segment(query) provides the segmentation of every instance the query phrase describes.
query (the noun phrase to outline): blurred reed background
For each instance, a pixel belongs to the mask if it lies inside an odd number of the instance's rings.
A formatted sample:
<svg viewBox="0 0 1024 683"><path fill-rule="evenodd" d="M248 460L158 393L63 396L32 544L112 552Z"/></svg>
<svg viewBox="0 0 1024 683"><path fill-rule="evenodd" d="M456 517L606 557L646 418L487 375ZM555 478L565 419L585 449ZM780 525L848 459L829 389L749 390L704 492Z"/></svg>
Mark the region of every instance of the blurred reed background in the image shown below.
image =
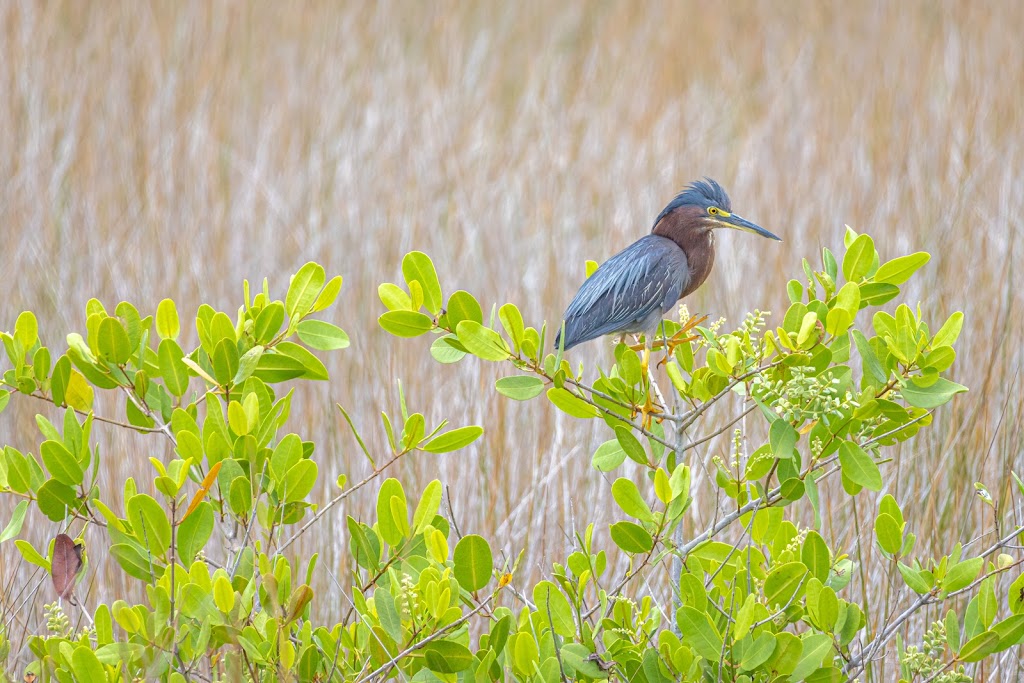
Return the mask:
<svg viewBox="0 0 1024 683"><path fill-rule="evenodd" d="M317 442L324 501L338 472L358 480L370 470L333 404L347 407L373 450L385 450L378 410L397 411L396 378L401 378L410 407L433 419L486 425L485 439L462 453L405 458L392 472L414 496L434 477L449 485L451 511L463 533L481 533L511 558L525 548L524 574L537 578L565 556L569 532L592 520L605 547L607 524L618 516L608 501L611 480L589 467L591 453L608 435L603 425L568 420L544 401L516 404L491 390L497 369L469 359L453 367L433 363L425 339L399 342L379 330L377 284L400 279L400 257L415 248L431 254L447 291L466 288L488 303L516 302L531 324L556 320L583 277L585 259L603 260L645 233L659 210L687 181L709 174L729 189L735 210L784 237L780 246L739 234L721 234L716 270L688 306L736 324L754 307L783 314L787 279L799 276L801 256L817 264L822 246L841 252L844 223L873 235L884 258L927 249L934 258L904 292L936 326L957 308L967 315L954 379L971 387L886 468L887 490L902 504L923 555L992 533L992 513L973 492L980 480L1005 504L1011 468L1022 469L1020 243L1024 212L1024 130L1022 111L1024 2L769 2L720 3L194 2L0 3L0 328L11 330L20 310L35 310L44 342L61 351L66 330L84 331L84 304L93 295L111 308L123 298L150 312L165 295L175 298L184 318L204 301L232 313L241 302L241 281L269 278L273 293L283 297L289 275L309 259L346 278L340 303L328 316L352 335L352 348L325 357L333 380L298 393L291 429ZM93 431L105 455L102 485L119 489L128 475L150 481L149 456L168 457L166 441L102 427ZM377 487L367 487L302 540L343 583L348 569L342 515L369 518ZM889 582L866 527L854 528L852 506L831 505L824 487L824 534L831 544L855 549L873 571L867 586ZM0 441L35 452L40 440L32 415L47 405L15 397L0 419ZM125 594L100 547L90 546L89 606ZM30 576L11 543L0 549L0 581L17 587ZM346 602L322 575L315 588L334 597L317 601L323 618L338 619ZM572 352L571 360L609 363L611 344L594 343ZM41 543L56 531L36 514L25 534ZM30 628L41 628L44 589L25 618ZM705 460L730 448L728 433L699 454ZM998 663L1002 673L1021 669L1014 651ZM656 574L642 590L662 590L667 577ZM856 503L864 512L876 499L863 492ZM690 527L707 523L697 505Z"/></svg>

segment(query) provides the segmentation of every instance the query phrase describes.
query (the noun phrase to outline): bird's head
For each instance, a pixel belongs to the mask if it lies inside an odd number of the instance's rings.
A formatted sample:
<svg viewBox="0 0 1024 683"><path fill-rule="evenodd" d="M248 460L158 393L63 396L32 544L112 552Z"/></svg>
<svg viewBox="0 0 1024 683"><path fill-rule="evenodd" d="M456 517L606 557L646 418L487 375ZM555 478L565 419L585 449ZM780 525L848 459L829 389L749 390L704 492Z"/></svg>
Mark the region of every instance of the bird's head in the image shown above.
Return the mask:
<svg viewBox="0 0 1024 683"><path fill-rule="evenodd" d="M765 229L731 212L731 202L724 189L715 181L709 178L691 183L664 208L655 221L652 232L669 236L676 231L704 233L716 228L732 228L752 233L778 241L782 241L779 237Z"/></svg>

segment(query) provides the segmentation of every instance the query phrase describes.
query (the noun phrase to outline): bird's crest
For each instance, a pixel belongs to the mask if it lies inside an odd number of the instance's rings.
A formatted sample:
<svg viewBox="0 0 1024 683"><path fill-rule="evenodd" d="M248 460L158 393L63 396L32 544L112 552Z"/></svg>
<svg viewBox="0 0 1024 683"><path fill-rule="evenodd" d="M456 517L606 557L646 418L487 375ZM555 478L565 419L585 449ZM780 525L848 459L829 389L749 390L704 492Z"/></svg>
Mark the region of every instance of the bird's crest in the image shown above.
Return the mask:
<svg viewBox="0 0 1024 683"><path fill-rule="evenodd" d="M655 227L666 216L680 207L689 205L698 206L704 209L712 205L716 206L728 212L731 211L731 202L725 190L714 179L706 178L692 182L667 205L658 216L654 223Z"/></svg>

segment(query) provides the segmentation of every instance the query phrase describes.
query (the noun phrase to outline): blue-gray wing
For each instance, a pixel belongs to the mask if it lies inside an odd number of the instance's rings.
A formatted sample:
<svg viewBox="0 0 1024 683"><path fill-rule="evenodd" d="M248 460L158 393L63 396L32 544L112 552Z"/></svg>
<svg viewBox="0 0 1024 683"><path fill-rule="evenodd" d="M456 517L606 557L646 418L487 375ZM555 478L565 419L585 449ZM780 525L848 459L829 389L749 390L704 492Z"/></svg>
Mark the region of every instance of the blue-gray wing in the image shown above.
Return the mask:
<svg viewBox="0 0 1024 683"><path fill-rule="evenodd" d="M565 349L608 334L642 331L652 320L656 321L677 302L690 278L686 256L682 249L669 239L655 235L647 235L601 265L593 275L585 281L563 315L565 327ZM560 341L556 335L556 349Z"/></svg>

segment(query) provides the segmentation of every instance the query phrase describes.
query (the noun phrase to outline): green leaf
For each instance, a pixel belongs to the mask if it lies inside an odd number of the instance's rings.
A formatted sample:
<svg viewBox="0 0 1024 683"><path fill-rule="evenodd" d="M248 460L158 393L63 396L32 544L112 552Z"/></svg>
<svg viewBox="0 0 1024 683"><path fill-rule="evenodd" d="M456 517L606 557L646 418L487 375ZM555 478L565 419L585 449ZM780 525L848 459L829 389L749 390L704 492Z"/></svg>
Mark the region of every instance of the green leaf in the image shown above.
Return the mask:
<svg viewBox="0 0 1024 683"><path fill-rule="evenodd" d="M180 333L180 324L177 310L174 301L166 297L158 304L155 323L157 333L161 339L177 339Z"/></svg>
<svg viewBox="0 0 1024 683"><path fill-rule="evenodd" d="M446 308L449 325L449 327L453 328L457 327L458 323L464 320L470 320L482 325L483 317L480 305L474 297L469 293L462 290L458 290L451 295Z"/></svg>
<svg viewBox="0 0 1024 683"><path fill-rule="evenodd" d="M57 522L63 521L72 510L78 509L79 505L74 490L69 486L55 479L50 479L36 490L36 500L39 510L52 521Z"/></svg>
<svg viewBox="0 0 1024 683"><path fill-rule="evenodd" d="M471 320L464 320L457 325L456 331L459 341L468 352L484 360L493 361L502 361L508 359L510 355L510 350L502 337L495 331Z"/></svg>
<svg viewBox="0 0 1024 683"><path fill-rule="evenodd" d="M954 609L950 608L947 612L944 619L944 623L946 631L946 637L947 643L952 653L958 654L961 646L961 632L958 618Z"/></svg>
<svg viewBox="0 0 1024 683"><path fill-rule="evenodd" d="M706 612L701 612L689 606L683 606L679 608L677 619L685 642L693 647L694 651L702 657L711 662L717 662L721 656L723 644L723 640Z"/></svg>
<svg viewBox="0 0 1024 683"><path fill-rule="evenodd" d="M495 386L499 393L514 400L522 401L529 400L539 395L544 390L544 383L539 377L522 375L504 377L497 380Z"/></svg>
<svg viewBox="0 0 1024 683"><path fill-rule="evenodd" d="M160 342L158 349L158 359L161 375L168 391L175 397L182 397L187 390L189 379L187 368L183 362L184 354L181 348L174 339L166 338Z"/></svg>
<svg viewBox="0 0 1024 683"><path fill-rule="evenodd" d="M933 337L930 344L934 348L941 346L953 346L958 338L962 328L964 316L963 312L957 311L952 314Z"/></svg>
<svg viewBox="0 0 1024 683"><path fill-rule="evenodd" d="M913 274L930 260L930 254L926 252L916 252L916 253L896 258L885 263L880 266L873 277L874 282L888 283L895 285L899 285L907 281Z"/></svg>
<svg viewBox="0 0 1024 683"><path fill-rule="evenodd" d="M342 276L338 275L329 280L317 297L312 307L312 312L318 312L324 310L334 304L341 290L343 282Z"/></svg>
<svg viewBox="0 0 1024 683"><path fill-rule="evenodd" d="M430 317L418 311L396 310L387 312L381 315L378 320L380 327L394 336L405 338L417 337L433 329L434 323Z"/></svg>
<svg viewBox="0 0 1024 683"><path fill-rule="evenodd" d="M525 337L525 330L522 315L516 306L507 302L499 308L499 319L514 348L518 351L521 347L523 341Z"/></svg>
<svg viewBox="0 0 1024 683"><path fill-rule="evenodd" d="M762 633L754 641L752 645L743 651L742 657L739 663L739 669L744 672L752 671L762 666L770 658L776 647L776 641L774 636L770 633ZM753 601L749 604L753 605Z"/></svg>
<svg viewBox="0 0 1024 683"><path fill-rule="evenodd" d="M442 293L435 268L429 256L421 252L415 251L409 253L403 258L402 271L407 284L417 281L422 289L424 300L424 306L435 316L440 312L443 300Z"/></svg>
<svg viewBox="0 0 1024 683"><path fill-rule="evenodd" d="M803 480L798 477L789 477L783 481L780 487L780 492L783 498L790 501L796 501L802 499L806 491L806 486Z"/></svg>
<svg viewBox="0 0 1024 683"><path fill-rule="evenodd" d="M395 642L402 642L402 629L401 618L397 609L394 597L387 588L379 587L374 591L374 601L379 621L382 627Z"/></svg>
<svg viewBox="0 0 1024 683"><path fill-rule="evenodd" d="M238 368L232 380L232 384L239 385L243 383L254 374L259 365L259 361L265 351L265 347L258 345L245 352L239 359Z"/></svg>
<svg viewBox="0 0 1024 683"><path fill-rule="evenodd" d="M24 352L29 351L36 343L38 339L38 326L36 316L30 311L24 311L18 317L15 324L14 338ZM14 358L11 362L15 362Z"/></svg>
<svg viewBox="0 0 1024 683"><path fill-rule="evenodd" d="M999 635L993 631L989 630L981 633L967 641L961 649L958 657L959 661L967 663L976 662L981 660L996 651L999 645L1000 639Z"/></svg>
<svg viewBox="0 0 1024 683"><path fill-rule="evenodd" d="M878 467L868 454L856 443L844 440L839 446L839 460L843 474L851 481L872 491L879 491L882 486L882 478Z"/></svg>
<svg viewBox="0 0 1024 683"><path fill-rule="evenodd" d="M771 423L769 431L769 437L772 451L776 458L783 459L792 459L795 446L799 436L795 428L785 420L780 418Z"/></svg>
<svg viewBox="0 0 1024 683"><path fill-rule="evenodd" d="M630 554L650 552L654 546L653 537L642 527L629 521L621 521L610 525L609 529L612 540L619 548Z"/></svg>
<svg viewBox="0 0 1024 683"><path fill-rule="evenodd" d="M232 338L223 338L215 346L211 359L213 370L213 375L219 386L227 386L238 372L240 360L236 340Z"/></svg>
<svg viewBox="0 0 1024 683"><path fill-rule="evenodd" d="M490 581L493 567L493 559L490 547L485 539L480 536L471 534L463 537L456 546L453 556L454 575L462 588L471 592L481 589Z"/></svg>
<svg viewBox="0 0 1024 683"><path fill-rule="evenodd" d="M29 503L27 500L22 500L16 506L9 522L0 534L0 543L6 542L16 537L20 532L22 528L25 516Z"/></svg>
<svg viewBox="0 0 1024 683"><path fill-rule="evenodd" d="M439 480L434 479L425 488L418 503L413 516L413 533L417 534L423 531L426 526L431 523L438 511L442 496L442 486Z"/></svg>
<svg viewBox="0 0 1024 683"><path fill-rule="evenodd" d="M811 339L811 335L816 329L816 324L818 320L816 312L810 311L803 316L797 338L797 344L803 346L807 340Z"/></svg>
<svg viewBox="0 0 1024 683"><path fill-rule="evenodd" d="M804 650L804 644L802 640L793 634L784 631L775 635L775 649L768 661L767 666L775 673L786 677L797 668Z"/></svg>
<svg viewBox="0 0 1024 683"><path fill-rule="evenodd" d="M214 513L212 505L206 501L202 501L181 523L178 528L176 537L177 549L180 560L184 566L190 566L198 552L204 548L212 533L214 526Z"/></svg>
<svg viewBox="0 0 1024 683"><path fill-rule="evenodd" d="M128 499L126 509L128 520L132 526L134 535L142 547L147 549L156 557L163 557L170 546L171 536L171 526L163 509L156 500L145 494L137 494Z"/></svg>
<svg viewBox="0 0 1024 683"><path fill-rule="evenodd" d="M976 597L978 609L978 616L983 628L989 628L994 620L998 609L998 605L994 589L994 577L990 577L983 580Z"/></svg>
<svg viewBox="0 0 1024 683"><path fill-rule="evenodd" d="M541 615L543 623L547 623L549 619L556 634L566 637L573 637L576 632L572 609L568 600L553 582L544 580L536 584L533 591L533 601Z"/></svg>
<svg viewBox="0 0 1024 683"><path fill-rule="evenodd" d="M630 429L621 425L617 425L614 430L617 440L622 449L630 459L639 464L647 466L648 460L647 453L644 447L640 442L632 433Z"/></svg>
<svg viewBox="0 0 1024 683"><path fill-rule="evenodd" d="M43 382L47 377L49 373L51 361L50 353L47 347L42 346L37 348L32 360L33 371L35 377L39 382ZM0 403L0 412L4 408Z"/></svg>
<svg viewBox="0 0 1024 683"><path fill-rule="evenodd" d="M991 631L996 633L999 637L999 643L996 651L1001 651L1018 644L1024 639L1024 615L1017 614L997 623L992 627Z"/></svg>
<svg viewBox="0 0 1024 683"><path fill-rule="evenodd" d="M920 408L929 409L935 408L945 404L956 394L968 391L967 387L940 377L929 385L922 386L919 379L912 377L901 390L902 396L909 405Z"/></svg>
<svg viewBox="0 0 1024 683"><path fill-rule="evenodd" d="M824 630L828 631L832 631L839 617L839 602L834 590L828 586L824 586L820 591L818 595L818 604L817 609L819 626Z"/></svg>
<svg viewBox="0 0 1024 683"><path fill-rule="evenodd" d="M648 505L644 500L635 484L631 480L624 478L619 478L612 484L612 495L616 502L626 514L645 522L653 522L653 515Z"/></svg>
<svg viewBox="0 0 1024 683"><path fill-rule="evenodd" d="M832 638L828 634L812 633L805 635L802 639L803 646L801 655L796 666L790 676L790 680L799 681L804 679L820 667L825 659L830 656L833 648Z"/></svg>
<svg viewBox="0 0 1024 683"><path fill-rule="evenodd" d="M80 464L68 449L59 441L47 440L40 445L40 454L45 465L51 476L58 481L74 488L84 481L84 473Z"/></svg>
<svg viewBox="0 0 1024 683"><path fill-rule="evenodd" d="M294 319L302 317L309 313L325 283L326 277L323 267L313 262L308 262L302 266L291 280L285 301L285 305L289 318Z"/></svg>
<svg viewBox="0 0 1024 683"><path fill-rule="evenodd" d="M412 310L412 303L409 294L393 283L382 283L378 288L378 295L381 301L389 311L404 310Z"/></svg>
<svg viewBox="0 0 1024 683"><path fill-rule="evenodd" d="M273 477L278 480L283 480L288 470L302 458L302 442L300 437L293 432L283 437L275 447L270 458L270 470Z"/></svg>
<svg viewBox="0 0 1024 683"><path fill-rule="evenodd" d="M849 246L843 260L843 273L846 280L850 282L858 282L865 277L870 269L876 254L872 239L867 234L860 234Z"/></svg>
<svg viewBox="0 0 1024 683"><path fill-rule="evenodd" d="M1012 582L1008 590L1008 600L1010 611L1014 614L1024 613L1024 573L1022 573Z"/></svg>
<svg viewBox="0 0 1024 683"><path fill-rule="evenodd" d="M51 377L51 395L55 405L61 406L65 404L67 390L70 382L71 374L71 359L65 354L60 357L54 365Z"/></svg>
<svg viewBox="0 0 1024 683"><path fill-rule="evenodd" d="M951 346L940 346L934 348L926 354L924 359L920 362L921 368L932 369L938 372L942 372L948 369L956 359L956 353Z"/></svg>
<svg viewBox="0 0 1024 683"><path fill-rule="evenodd" d="M400 482L394 478L389 478L381 484L376 503L376 508L379 534L384 541L391 546L397 546L403 539L403 528L407 528L408 522L404 519L400 520L396 519L395 510L391 504L392 497L399 501L398 511L405 510L406 512L400 516L407 517L407 504L404 490Z"/></svg>
<svg viewBox="0 0 1024 683"><path fill-rule="evenodd" d="M241 403L233 400L228 405L228 423L232 431L235 435L242 436L247 435L251 428L248 418Z"/></svg>
<svg viewBox="0 0 1024 683"><path fill-rule="evenodd" d="M798 280L792 279L787 283L787 294L792 304L802 300L804 292L804 287Z"/></svg>
<svg viewBox="0 0 1024 683"><path fill-rule="evenodd" d="M216 578L213 583L213 593L214 603L221 612L226 614L231 612L236 602L236 596L232 586L226 576L222 575Z"/></svg>
<svg viewBox="0 0 1024 683"><path fill-rule="evenodd" d="M49 561L45 558L27 541L20 539L15 540L15 545L25 561L43 569L50 574L51 566Z"/></svg>
<svg viewBox="0 0 1024 683"><path fill-rule="evenodd" d="M626 458L626 454L619 443L616 439L612 439L603 443L595 452L592 458L592 466L599 471L606 472L610 471L621 465Z"/></svg>
<svg viewBox="0 0 1024 683"><path fill-rule="evenodd" d="M902 530L900 525L895 518L886 513L880 513L876 518L874 525L875 532L880 548L890 555L894 555L899 552L902 546Z"/></svg>
<svg viewBox="0 0 1024 683"><path fill-rule="evenodd" d="M407 449L416 447L423 438L425 431L425 422L421 413L414 413L408 417L404 425L400 442L403 448Z"/></svg>
<svg viewBox="0 0 1024 683"><path fill-rule="evenodd" d="M824 540L817 531L809 530L802 548L801 559L811 576L822 582L827 580L831 563L829 550Z"/></svg>
<svg viewBox="0 0 1024 683"><path fill-rule="evenodd" d="M920 572L900 562L897 565L897 566L907 586L920 595L930 592L931 587Z"/></svg>
<svg viewBox="0 0 1024 683"><path fill-rule="evenodd" d="M835 336L845 333L854 319L860 307L861 295L859 285L848 281L837 293L835 303L832 309L828 311L826 318L826 331Z"/></svg>
<svg viewBox="0 0 1024 683"><path fill-rule="evenodd" d="M453 674L468 669L473 665L474 659L472 652L461 644L447 640L437 640L427 644L423 649L426 665L429 670L443 674Z"/></svg>
<svg viewBox="0 0 1024 683"><path fill-rule="evenodd" d="M311 348L318 350L327 351L347 348L350 343L348 335L340 328L328 322L317 320L304 320L297 325L297 335L302 342Z"/></svg>
<svg viewBox="0 0 1024 683"><path fill-rule="evenodd" d="M470 444L483 434L483 427L471 425L454 429L439 435L435 437L422 447L422 450L434 453L445 453L460 449Z"/></svg>
<svg viewBox="0 0 1024 683"><path fill-rule="evenodd" d="M547 390L547 398L559 409L573 417L580 418L594 418L599 416L600 412L597 407L574 395L564 388L553 387Z"/></svg>
<svg viewBox="0 0 1024 683"><path fill-rule="evenodd" d="M287 471L283 485L284 503L292 503L299 502L305 499L315 485L318 473L318 468L315 462L304 458L294 465Z"/></svg>
<svg viewBox="0 0 1024 683"><path fill-rule="evenodd" d="M252 488L251 483L247 477L243 476L238 476L231 480L229 487L228 503L231 509L236 515L248 515L252 507Z"/></svg>
<svg viewBox="0 0 1024 683"><path fill-rule="evenodd" d="M862 307L873 306L879 306L895 298L901 292L898 286L885 283L865 282L860 285L861 303Z"/></svg>
<svg viewBox="0 0 1024 683"><path fill-rule="evenodd" d="M958 563L949 568L945 576L942 581L942 588L945 593L951 593L967 587L976 579L983 566L984 559L981 557L976 557Z"/></svg>
<svg viewBox="0 0 1024 683"><path fill-rule="evenodd" d="M72 653L71 662L73 668L75 679L79 681L106 681L107 677L103 666L91 648L80 644Z"/></svg>
<svg viewBox="0 0 1024 683"><path fill-rule="evenodd" d="M764 587L764 595L768 606L786 606L800 588L807 574L807 567L801 562L790 562L776 566L769 574L765 580Z"/></svg>
<svg viewBox="0 0 1024 683"><path fill-rule="evenodd" d="M273 340L280 330L283 324L285 316L285 307L279 302L275 301L270 303L257 315L253 329L253 333L257 342L261 344L265 345Z"/></svg>
<svg viewBox="0 0 1024 683"><path fill-rule="evenodd" d="M432 342L430 349L431 356L438 362L444 364L453 364L463 359L467 354L459 342L457 336L449 333L438 337Z"/></svg>
<svg viewBox="0 0 1024 683"><path fill-rule="evenodd" d="M275 348L280 354L286 355L298 361L302 364L304 371L300 377L311 380L329 380L328 371L322 362L306 348L292 342L283 341L277 344Z"/></svg>
<svg viewBox="0 0 1024 683"><path fill-rule="evenodd" d="M278 383L299 377L306 373L307 369L303 363L297 359L285 354L274 352L268 349L260 357L252 376L268 384Z"/></svg>
<svg viewBox="0 0 1024 683"><path fill-rule="evenodd" d="M871 348L865 336L860 330L854 329L852 333L859 354L861 358L864 371L879 384L884 384L887 378L887 374L883 369L877 356Z"/></svg>
<svg viewBox="0 0 1024 683"><path fill-rule="evenodd" d="M130 359L132 348L127 333L119 320L110 316L101 320L97 334L97 351L104 360L117 365L124 365Z"/></svg>
<svg viewBox="0 0 1024 683"><path fill-rule="evenodd" d="M844 309L837 307L828 311L825 322L825 328L827 333L834 336L838 336L844 334L849 328L853 322L854 316Z"/></svg>
<svg viewBox="0 0 1024 683"><path fill-rule="evenodd" d="M157 568L152 568L147 555L135 545L128 543L121 543L110 546L110 553L126 573L135 578L145 581L153 580L153 572Z"/></svg>

